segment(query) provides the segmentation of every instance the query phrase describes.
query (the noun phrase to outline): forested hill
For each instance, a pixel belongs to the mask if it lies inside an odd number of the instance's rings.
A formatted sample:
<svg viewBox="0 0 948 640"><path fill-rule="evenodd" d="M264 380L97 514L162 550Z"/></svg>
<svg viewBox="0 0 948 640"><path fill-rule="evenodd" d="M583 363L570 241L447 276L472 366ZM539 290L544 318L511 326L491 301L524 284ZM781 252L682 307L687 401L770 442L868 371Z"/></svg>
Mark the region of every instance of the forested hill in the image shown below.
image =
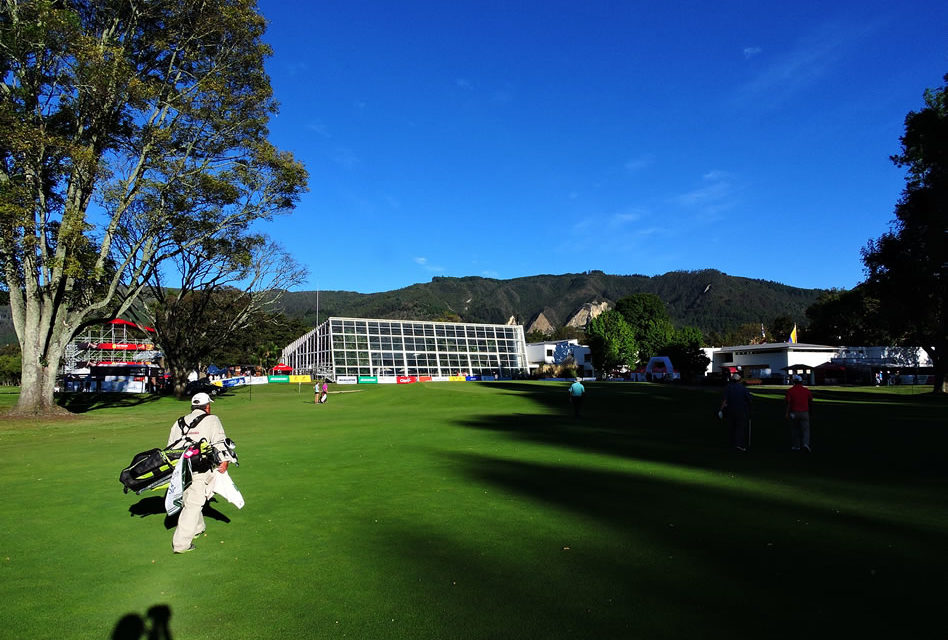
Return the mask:
<svg viewBox="0 0 948 640"><path fill-rule="evenodd" d="M512 316L526 327L541 311L554 327L562 327L583 304L604 301L614 304L617 300L635 293L654 293L664 301L675 324L696 326L706 333L713 331L724 332L746 323L769 322L777 316L788 316L798 323L805 322L805 309L815 301L822 290L797 288L768 281L731 276L715 270L673 272L651 277L639 275L609 275L599 271L576 274L541 275L504 280L475 277L434 277L430 283L417 284L397 290L370 294L340 291L319 291L319 320L334 316L412 319L436 319L455 313L462 321L504 323ZM282 301L282 309L288 316L301 319L311 326L315 325L317 300L316 291L286 293Z"/></svg>

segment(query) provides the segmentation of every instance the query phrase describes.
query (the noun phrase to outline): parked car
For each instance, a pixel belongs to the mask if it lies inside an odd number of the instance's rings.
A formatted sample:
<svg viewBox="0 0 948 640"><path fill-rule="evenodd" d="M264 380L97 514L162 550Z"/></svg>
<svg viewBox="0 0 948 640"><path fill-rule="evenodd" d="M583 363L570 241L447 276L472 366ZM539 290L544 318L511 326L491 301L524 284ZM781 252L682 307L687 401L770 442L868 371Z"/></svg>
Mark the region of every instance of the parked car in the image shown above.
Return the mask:
<svg viewBox="0 0 948 640"><path fill-rule="evenodd" d="M221 387L210 383L209 379L205 377L198 380L188 382L185 388L185 395L190 396L202 392L206 393L212 397L216 397L221 392Z"/></svg>

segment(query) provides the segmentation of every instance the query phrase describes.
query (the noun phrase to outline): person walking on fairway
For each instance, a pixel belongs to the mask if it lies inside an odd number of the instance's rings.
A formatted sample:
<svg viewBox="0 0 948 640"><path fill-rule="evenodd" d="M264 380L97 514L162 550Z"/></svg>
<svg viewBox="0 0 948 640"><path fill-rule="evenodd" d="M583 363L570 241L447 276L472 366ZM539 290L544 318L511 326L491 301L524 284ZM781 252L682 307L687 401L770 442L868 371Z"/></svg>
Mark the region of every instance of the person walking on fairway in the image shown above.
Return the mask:
<svg viewBox="0 0 948 640"><path fill-rule="evenodd" d="M217 452L217 458L222 461L215 467L213 461L194 458L199 461L191 465L191 482L184 491L182 497L182 509L179 516L172 543L174 553L183 553L194 550L193 539L203 533L206 527L202 511L207 499L213 495L216 473L225 473L229 463L233 458L225 443L227 438L220 419L212 414L210 405L213 401L208 394L202 392L193 396L191 400L192 411L181 419L184 423L184 429L177 420L171 427L168 442L168 447L181 440L185 435L196 444L203 439Z"/></svg>
<svg viewBox="0 0 948 640"><path fill-rule="evenodd" d="M741 382L741 376L735 372L731 377L724 394L720 408L720 411L725 413L730 432L731 445L740 452L746 452L749 445L749 432L750 416L751 394Z"/></svg>
<svg viewBox="0 0 948 640"><path fill-rule="evenodd" d="M585 389L581 382L581 378L577 377L573 383L570 386L568 390L570 401L573 407L575 417L579 417L582 403L585 392Z"/></svg>
<svg viewBox="0 0 948 640"><path fill-rule="evenodd" d="M793 384L787 391L785 395L786 407L785 417L791 422L791 446L793 451L801 451L810 452L810 413L812 408L813 396L809 389L803 385L801 376L793 375Z"/></svg>

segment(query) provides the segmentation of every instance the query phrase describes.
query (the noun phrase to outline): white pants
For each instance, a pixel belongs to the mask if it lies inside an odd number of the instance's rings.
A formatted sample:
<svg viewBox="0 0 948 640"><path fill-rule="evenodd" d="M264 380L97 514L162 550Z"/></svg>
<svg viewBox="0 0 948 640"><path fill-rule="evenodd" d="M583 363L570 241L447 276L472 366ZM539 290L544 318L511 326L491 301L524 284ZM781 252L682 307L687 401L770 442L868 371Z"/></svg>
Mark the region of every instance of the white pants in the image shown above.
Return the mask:
<svg viewBox="0 0 948 640"><path fill-rule="evenodd" d="M209 496L213 494L214 469L206 472L193 475L191 484L182 494L182 506L172 543L174 551L180 552L189 548L194 537L206 530L203 514L203 508Z"/></svg>

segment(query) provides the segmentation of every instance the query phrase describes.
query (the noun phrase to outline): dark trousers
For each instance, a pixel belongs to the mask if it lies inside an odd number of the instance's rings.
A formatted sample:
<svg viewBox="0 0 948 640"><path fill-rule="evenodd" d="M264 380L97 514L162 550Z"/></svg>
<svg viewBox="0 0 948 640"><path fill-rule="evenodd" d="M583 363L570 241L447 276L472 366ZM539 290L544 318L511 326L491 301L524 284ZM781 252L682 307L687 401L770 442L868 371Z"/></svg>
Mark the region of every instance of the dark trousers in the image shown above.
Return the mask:
<svg viewBox="0 0 948 640"><path fill-rule="evenodd" d="M728 420L730 431L731 446L743 448L747 448L748 444L749 416L740 414L729 413Z"/></svg>
<svg viewBox="0 0 948 640"><path fill-rule="evenodd" d="M574 416L579 416L583 398L582 396L569 396L574 409Z"/></svg>

